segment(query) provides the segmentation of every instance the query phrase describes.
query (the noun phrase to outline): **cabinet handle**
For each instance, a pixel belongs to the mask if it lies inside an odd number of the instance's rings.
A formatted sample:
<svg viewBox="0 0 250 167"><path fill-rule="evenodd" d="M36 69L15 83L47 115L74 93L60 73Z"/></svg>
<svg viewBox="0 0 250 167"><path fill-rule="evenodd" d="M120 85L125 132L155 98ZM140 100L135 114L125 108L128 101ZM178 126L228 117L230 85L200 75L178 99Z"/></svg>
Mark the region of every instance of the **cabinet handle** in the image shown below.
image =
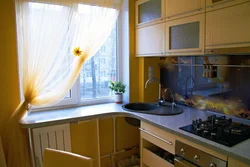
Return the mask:
<svg viewBox="0 0 250 167"><path fill-rule="evenodd" d="M170 54L183 53L191 53L198 52L202 52L202 50L187 50L185 51L179 51L169 52L165 52L165 54Z"/></svg>
<svg viewBox="0 0 250 167"><path fill-rule="evenodd" d="M202 10L202 8L197 8L199 9L196 9L188 11L181 13L169 16L165 17L168 18L169 18L181 15L194 12Z"/></svg>
<svg viewBox="0 0 250 167"><path fill-rule="evenodd" d="M140 130L158 139L170 145L174 144L172 142L161 138L155 135L154 134L147 131L141 128L139 128Z"/></svg>

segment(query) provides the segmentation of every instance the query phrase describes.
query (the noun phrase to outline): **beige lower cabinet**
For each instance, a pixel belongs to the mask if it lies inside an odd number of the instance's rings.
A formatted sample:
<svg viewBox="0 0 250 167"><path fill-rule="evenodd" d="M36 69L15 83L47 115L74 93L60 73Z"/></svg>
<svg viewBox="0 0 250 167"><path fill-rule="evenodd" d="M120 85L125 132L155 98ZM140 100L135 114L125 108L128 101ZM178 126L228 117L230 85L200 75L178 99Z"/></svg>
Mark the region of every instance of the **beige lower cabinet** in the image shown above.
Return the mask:
<svg viewBox="0 0 250 167"><path fill-rule="evenodd" d="M170 156L174 155L175 151L175 135L174 135L154 126L148 124L144 122L141 122L141 129L140 127L141 133L141 167L158 167L162 166L167 167L173 167L175 166L171 163L172 162L167 160Z"/></svg>
<svg viewBox="0 0 250 167"><path fill-rule="evenodd" d="M230 157L228 159L228 167L250 167L250 165L245 164L241 162Z"/></svg>
<svg viewBox="0 0 250 167"><path fill-rule="evenodd" d="M208 12L206 14L206 35L205 48L208 49L224 48L243 47L249 47L250 45L250 33L249 29L250 25L250 1L244 3L214 11Z"/></svg>

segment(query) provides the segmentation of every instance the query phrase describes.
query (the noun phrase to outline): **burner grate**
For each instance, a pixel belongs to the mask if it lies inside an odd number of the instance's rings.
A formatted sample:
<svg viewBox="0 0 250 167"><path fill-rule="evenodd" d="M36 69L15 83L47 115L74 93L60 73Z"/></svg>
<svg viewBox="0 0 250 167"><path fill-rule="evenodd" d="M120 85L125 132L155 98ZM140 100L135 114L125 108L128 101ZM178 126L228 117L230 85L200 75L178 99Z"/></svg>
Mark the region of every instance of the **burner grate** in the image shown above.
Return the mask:
<svg viewBox="0 0 250 167"><path fill-rule="evenodd" d="M208 119L204 121L200 119L193 120L192 124L187 126L181 127L180 129L202 137L230 147L239 143L249 138L250 138L250 126L233 122L232 123L232 119L228 119L224 116L220 117L215 116L217 115L213 115L206 118Z"/></svg>

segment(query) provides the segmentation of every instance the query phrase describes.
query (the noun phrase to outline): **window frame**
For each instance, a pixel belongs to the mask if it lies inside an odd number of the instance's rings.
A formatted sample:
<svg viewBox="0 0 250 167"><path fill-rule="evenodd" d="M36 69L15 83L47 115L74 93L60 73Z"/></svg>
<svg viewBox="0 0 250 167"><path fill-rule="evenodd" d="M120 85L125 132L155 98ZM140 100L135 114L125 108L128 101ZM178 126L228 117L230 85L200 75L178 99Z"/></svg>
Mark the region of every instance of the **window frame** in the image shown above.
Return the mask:
<svg viewBox="0 0 250 167"><path fill-rule="evenodd" d="M39 107L32 106L30 110L30 112L34 112L41 111L58 109L74 107L92 105L108 103L110 103L114 102L113 98L114 94L112 92L112 95L108 97L98 98L93 99L81 100L80 91L80 76L79 76L76 81L72 88L70 89L71 93L71 97L69 98L65 98L58 103L54 105L50 105ZM116 78L117 80L121 80L121 60L120 56L121 40L121 33L120 24L122 23L121 18L122 17L118 16L115 26L116 26ZM19 70L20 99L24 101L22 86L21 75L21 70ZM19 68L21 67L18 64Z"/></svg>

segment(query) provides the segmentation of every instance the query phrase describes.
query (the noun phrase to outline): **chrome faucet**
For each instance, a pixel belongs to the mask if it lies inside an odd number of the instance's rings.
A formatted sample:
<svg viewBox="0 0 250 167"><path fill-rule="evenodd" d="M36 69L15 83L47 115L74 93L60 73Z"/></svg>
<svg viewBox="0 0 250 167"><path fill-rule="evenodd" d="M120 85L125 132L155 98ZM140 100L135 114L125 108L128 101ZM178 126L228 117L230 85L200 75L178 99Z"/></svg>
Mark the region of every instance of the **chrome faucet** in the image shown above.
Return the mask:
<svg viewBox="0 0 250 167"><path fill-rule="evenodd" d="M193 83L193 85L191 91L191 96L193 93L193 89L195 85L195 80L193 76L191 75L190 75L186 78L185 91L185 97L188 97L187 90L187 83L189 78L191 78Z"/></svg>
<svg viewBox="0 0 250 167"><path fill-rule="evenodd" d="M159 84L159 88L158 101L159 106L160 104L159 105L161 98L161 83L159 79L154 77L152 78L150 78L146 81L145 86L145 90L147 87L148 83L150 83L154 81L157 81Z"/></svg>
<svg viewBox="0 0 250 167"><path fill-rule="evenodd" d="M173 93L172 93L171 89L167 88L166 88L164 92L164 95L168 90L171 94L172 100L172 108L176 107L176 105ZM163 98L163 99L165 103L165 98ZM164 96L163 95L163 97L164 97Z"/></svg>

